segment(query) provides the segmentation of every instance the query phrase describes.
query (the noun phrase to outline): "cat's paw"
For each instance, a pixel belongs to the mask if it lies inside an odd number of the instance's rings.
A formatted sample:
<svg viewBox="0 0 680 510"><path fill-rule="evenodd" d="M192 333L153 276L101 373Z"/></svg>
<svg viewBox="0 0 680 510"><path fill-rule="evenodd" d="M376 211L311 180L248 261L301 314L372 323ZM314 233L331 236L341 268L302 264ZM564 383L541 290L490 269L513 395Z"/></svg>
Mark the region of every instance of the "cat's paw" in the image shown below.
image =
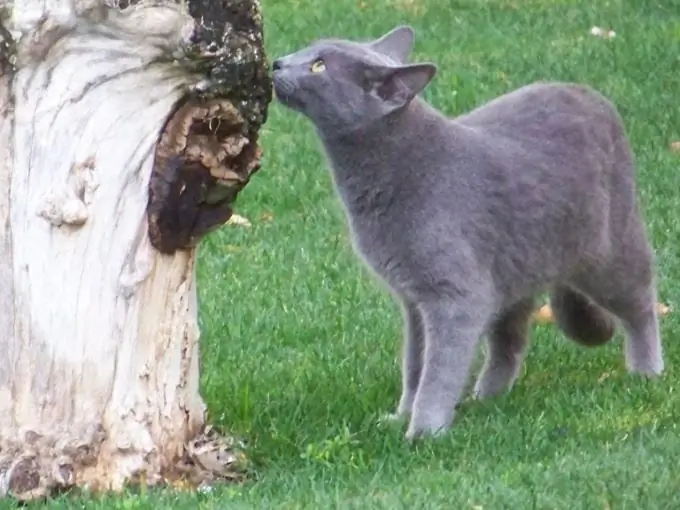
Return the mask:
<svg viewBox="0 0 680 510"><path fill-rule="evenodd" d="M486 374L478 380L472 391L472 398L476 400L482 400L496 397L505 394L512 388L513 382L509 377L495 377L494 374Z"/></svg>
<svg viewBox="0 0 680 510"><path fill-rule="evenodd" d="M650 379L656 378L662 375L664 368L664 364L662 360L661 362L647 365L629 366L629 372L636 375Z"/></svg>
<svg viewBox="0 0 680 510"><path fill-rule="evenodd" d="M405 435L405 439L409 441L422 438L438 438L449 430L452 418L446 418L443 416L424 416L416 413L412 417Z"/></svg>
<svg viewBox="0 0 680 510"><path fill-rule="evenodd" d="M405 439L408 441L412 441L420 439L426 439L430 438L435 439L444 435L449 429L449 425L431 426L427 425L423 426L414 425L412 421L405 434Z"/></svg>
<svg viewBox="0 0 680 510"><path fill-rule="evenodd" d="M657 354L658 355L632 356L627 360L628 369L629 373L648 378L655 378L661 375L664 370L664 361L661 355Z"/></svg>
<svg viewBox="0 0 680 510"><path fill-rule="evenodd" d="M379 425L383 426L387 426L400 425L406 422L408 418L408 413L401 413L397 411L393 413L387 413L380 416L378 420Z"/></svg>

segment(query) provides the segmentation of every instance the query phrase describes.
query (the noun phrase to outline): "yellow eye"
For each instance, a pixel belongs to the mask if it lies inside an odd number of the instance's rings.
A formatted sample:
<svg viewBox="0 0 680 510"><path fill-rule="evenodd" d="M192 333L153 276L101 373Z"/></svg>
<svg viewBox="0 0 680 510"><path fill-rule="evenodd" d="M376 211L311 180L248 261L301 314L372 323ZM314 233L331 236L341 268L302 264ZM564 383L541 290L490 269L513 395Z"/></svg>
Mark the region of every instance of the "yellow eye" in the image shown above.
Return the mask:
<svg viewBox="0 0 680 510"><path fill-rule="evenodd" d="M311 71L314 73L320 73L324 71L325 71L326 67L324 62L323 59L317 59L311 66Z"/></svg>

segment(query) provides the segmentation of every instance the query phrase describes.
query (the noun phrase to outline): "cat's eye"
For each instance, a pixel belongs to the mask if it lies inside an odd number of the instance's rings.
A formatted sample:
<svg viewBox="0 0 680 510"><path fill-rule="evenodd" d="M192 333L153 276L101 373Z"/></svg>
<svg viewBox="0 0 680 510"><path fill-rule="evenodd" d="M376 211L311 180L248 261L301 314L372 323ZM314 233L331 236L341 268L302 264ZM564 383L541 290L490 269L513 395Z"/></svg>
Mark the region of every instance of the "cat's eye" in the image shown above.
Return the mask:
<svg viewBox="0 0 680 510"><path fill-rule="evenodd" d="M325 62L321 59L318 59L312 63L311 67L311 71L314 73L320 73L326 70Z"/></svg>

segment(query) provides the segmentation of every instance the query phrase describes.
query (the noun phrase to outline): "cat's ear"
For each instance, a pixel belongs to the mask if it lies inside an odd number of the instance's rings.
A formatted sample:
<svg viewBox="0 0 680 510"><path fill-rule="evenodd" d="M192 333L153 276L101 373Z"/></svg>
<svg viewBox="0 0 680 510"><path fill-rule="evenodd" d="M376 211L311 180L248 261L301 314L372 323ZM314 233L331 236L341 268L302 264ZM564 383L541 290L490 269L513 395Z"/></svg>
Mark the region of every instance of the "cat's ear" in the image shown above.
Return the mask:
<svg viewBox="0 0 680 510"><path fill-rule="evenodd" d="M386 67L376 71L374 86L375 93L383 100L391 105L395 109L406 105L428 85L435 75L437 71L437 66L432 63L419 63L393 67Z"/></svg>
<svg viewBox="0 0 680 510"><path fill-rule="evenodd" d="M406 62L413 48L415 36L414 31L409 25L401 25L388 32L378 39L370 43L370 47L374 50L387 56L401 63Z"/></svg>

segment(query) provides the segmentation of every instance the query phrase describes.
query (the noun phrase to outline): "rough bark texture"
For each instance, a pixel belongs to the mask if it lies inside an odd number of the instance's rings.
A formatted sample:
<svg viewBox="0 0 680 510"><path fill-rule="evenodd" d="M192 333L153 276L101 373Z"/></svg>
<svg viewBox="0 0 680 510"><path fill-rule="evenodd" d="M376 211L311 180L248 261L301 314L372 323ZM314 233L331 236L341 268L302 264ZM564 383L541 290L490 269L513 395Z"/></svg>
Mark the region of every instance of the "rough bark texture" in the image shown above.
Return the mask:
<svg viewBox="0 0 680 510"><path fill-rule="evenodd" d="M192 19L181 4L138 4L123 10L104 8L92 0L16 3L11 34L24 34L14 41L4 26L0 32L0 352L0 493L27 500L77 485L96 490L119 489L129 480L152 484L184 478L195 484L231 476L231 467L239 460L232 442L204 428L204 405L198 391L198 338L194 246L200 237L230 217L229 204L259 165L258 129L265 120L271 91L262 44L261 21L257 0L189 3ZM206 27L199 26L209 16L216 17Z"/></svg>
<svg viewBox="0 0 680 510"><path fill-rule="evenodd" d="M258 4L248 0L194 0L189 2L189 11L193 18L204 20L186 50L191 66L207 79L183 103L167 124L156 154L156 162L150 184L149 219L150 240L162 253L172 253L178 249L193 247L202 236L228 220L232 213L230 205L255 171L259 169L261 152L257 144L259 127L266 121L268 104L271 100L271 86L262 38L262 18Z"/></svg>
<svg viewBox="0 0 680 510"><path fill-rule="evenodd" d="M0 264L0 339L13 337L13 314L8 312L14 309L13 299L14 295L12 242L10 226L10 203L11 169L12 122L13 114L10 96L11 77L13 73L13 63L15 53L13 41L7 30L0 23L0 257L5 263ZM5 381L10 378L9 367L0 362L0 380Z"/></svg>

